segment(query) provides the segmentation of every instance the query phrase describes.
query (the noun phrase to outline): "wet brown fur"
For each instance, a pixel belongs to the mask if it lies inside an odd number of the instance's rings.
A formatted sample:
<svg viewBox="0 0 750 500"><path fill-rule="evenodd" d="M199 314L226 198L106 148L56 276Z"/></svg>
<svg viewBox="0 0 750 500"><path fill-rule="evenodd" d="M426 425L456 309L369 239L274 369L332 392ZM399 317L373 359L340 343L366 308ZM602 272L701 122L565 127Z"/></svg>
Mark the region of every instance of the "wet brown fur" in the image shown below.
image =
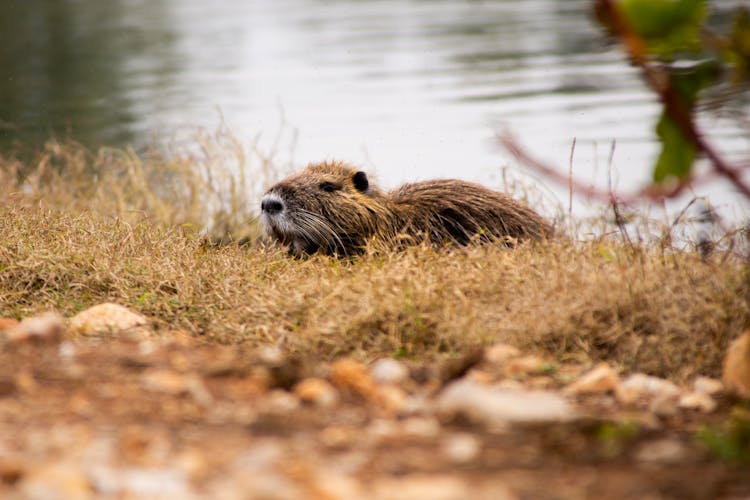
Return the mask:
<svg viewBox="0 0 750 500"><path fill-rule="evenodd" d="M284 201L284 219L263 218L269 234L289 247L294 254L313 253L319 250L329 254L353 254L359 252L370 240L397 247L426 241L436 246L452 244L466 245L472 241L501 241L507 244L529 239L542 239L553 234L550 225L533 210L506 194L493 191L479 185L459 180L436 180L407 184L385 194L355 168L340 162L326 162L312 165L276 184L267 193Z"/></svg>

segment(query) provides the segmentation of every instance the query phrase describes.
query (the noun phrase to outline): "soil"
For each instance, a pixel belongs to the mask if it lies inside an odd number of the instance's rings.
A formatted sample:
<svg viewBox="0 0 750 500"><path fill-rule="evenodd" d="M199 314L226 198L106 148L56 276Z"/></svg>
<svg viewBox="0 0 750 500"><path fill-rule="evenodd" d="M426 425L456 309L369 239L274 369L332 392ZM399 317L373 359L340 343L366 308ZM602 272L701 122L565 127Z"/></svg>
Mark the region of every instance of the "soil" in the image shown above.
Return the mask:
<svg viewBox="0 0 750 500"><path fill-rule="evenodd" d="M0 344L0 497L15 498L584 498L750 498L750 468L721 461L695 439L697 428L726 418L732 403L719 397L719 408L710 414L684 411L669 417L658 417L644 410L619 408L606 393L574 400L579 417L570 421L489 427L463 418L437 418L428 403L438 395L445 380L428 375L441 372L441 367L413 367L405 392L422 396L423 405L397 412L351 391L341 390L339 402L326 406L303 403L289 390L305 376L326 376L327 364L310 360L289 360L277 353L203 343L179 334L171 342L126 338L7 342Z"/></svg>

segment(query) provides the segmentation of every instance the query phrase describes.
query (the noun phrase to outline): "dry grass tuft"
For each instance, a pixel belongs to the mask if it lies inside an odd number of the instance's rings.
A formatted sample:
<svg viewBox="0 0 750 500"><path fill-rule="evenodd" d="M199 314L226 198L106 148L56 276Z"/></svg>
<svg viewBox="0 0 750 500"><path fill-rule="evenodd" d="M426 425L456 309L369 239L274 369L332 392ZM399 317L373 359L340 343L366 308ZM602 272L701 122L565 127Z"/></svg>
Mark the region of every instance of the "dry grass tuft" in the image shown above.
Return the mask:
<svg viewBox="0 0 750 500"><path fill-rule="evenodd" d="M206 245L196 233L143 218L105 216L90 209L51 209L39 204L16 203L12 195L0 207L0 315L21 318L53 307L68 317L87 307L109 300L126 305L156 320L159 331L183 329L210 342L263 344L276 343L305 357L332 358L346 353L366 360L385 355L427 360L453 357L499 340L565 360L592 362L604 359L619 363L624 369L681 379L695 373L719 375L721 356L729 341L750 324L750 308L747 300L748 270L741 260L716 253L705 260L694 252L626 245L607 240L579 243L562 240L510 250L488 246L441 252L419 247L396 253L373 253L347 262L321 256L299 261L273 248Z"/></svg>
<svg viewBox="0 0 750 500"><path fill-rule="evenodd" d="M263 153L256 143L243 144L226 129L221 128L212 133L202 131L195 134L190 147L160 149L153 147L141 155L130 149L103 148L94 152L75 142L51 140L29 161L25 162L13 157L0 157L0 184L7 187L0 195L0 203L33 203L42 200L46 206L63 207L74 213L88 210L118 218L131 223L147 218L157 224L183 227L216 239L255 238L260 234L255 218L258 212L257 204L264 189L289 170L289 166L281 167L271 153Z"/></svg>

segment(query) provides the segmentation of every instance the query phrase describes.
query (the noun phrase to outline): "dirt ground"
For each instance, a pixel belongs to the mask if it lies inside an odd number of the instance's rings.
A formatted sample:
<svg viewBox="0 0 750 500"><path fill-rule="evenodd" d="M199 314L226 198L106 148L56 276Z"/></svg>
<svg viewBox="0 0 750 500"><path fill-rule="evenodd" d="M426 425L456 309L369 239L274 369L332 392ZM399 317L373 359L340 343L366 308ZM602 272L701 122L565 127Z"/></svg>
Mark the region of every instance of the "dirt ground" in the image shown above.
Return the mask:
<svg viewBox="0 0 750 500"><path fill-rule="evenodd" d="M608 394L571 398L577 418L559 421L488 426L468 418L448 418L435 412L431 402L439 398L447 378L467 377L465 365L457 370L410 365L410 377L400 385L409 402L395 405L368 399L363 392L339 387L337 400L305 403L292 388L305 377L326 378L330 365L312 360L290 360L276 353L201 343L183 335L170 341L143 339L71 339L59 341L3 342L0 346L0 498L430 498L750 498L750 468L721 461L695 439L697 428L725 418L732 403L720 397L718 409L709 414L686 410L664 418L639 409L623 410ZM557 381L534 376L521 384L557 386Z"/></svg>

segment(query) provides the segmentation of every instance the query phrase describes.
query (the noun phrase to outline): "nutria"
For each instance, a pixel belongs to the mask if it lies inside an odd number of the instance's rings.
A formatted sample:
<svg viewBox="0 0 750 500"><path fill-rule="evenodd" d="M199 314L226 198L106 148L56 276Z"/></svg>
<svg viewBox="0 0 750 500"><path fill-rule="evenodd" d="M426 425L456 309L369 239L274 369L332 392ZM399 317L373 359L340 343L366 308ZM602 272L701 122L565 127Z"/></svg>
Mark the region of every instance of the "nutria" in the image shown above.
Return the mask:
<svg viewBox="0 0 750 500"><path fill-rule="evenodd" d="M383 242L390 246L427 242L436 246L452 244L466 245L472 241L501 241L508 244L527 239L540 239L551 235L552 230L548 223L531 209L507 195L490 190L479 185L459 180L436 180L407 184L385 194L371 182L364 172L340 162L325 162L312 165L274 185L263 197L261 205L261 220L270 236L289 247L290 252L297 255L321 252L329 254L349 255L360 252L370 240Z"/></svg>

